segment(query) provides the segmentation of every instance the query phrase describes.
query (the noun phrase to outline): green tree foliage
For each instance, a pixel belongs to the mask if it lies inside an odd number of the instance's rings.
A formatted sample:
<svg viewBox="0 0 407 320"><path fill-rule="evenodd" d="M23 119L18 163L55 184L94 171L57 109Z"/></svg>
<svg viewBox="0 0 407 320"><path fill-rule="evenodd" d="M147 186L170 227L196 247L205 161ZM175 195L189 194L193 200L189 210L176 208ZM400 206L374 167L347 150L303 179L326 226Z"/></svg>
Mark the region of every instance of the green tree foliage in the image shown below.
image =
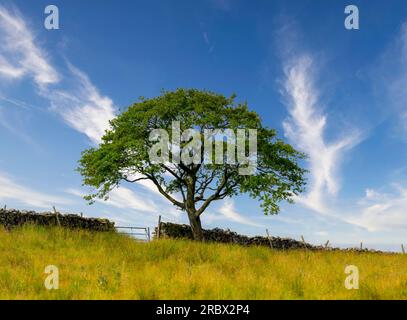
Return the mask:
<svg viewBox="0 0 407 320"><path fill-rule="evenodd" d="M83 177L83 183L94 188L96 192L85 197L92 202L96 198L107 199L109 192L123 182L133 183L142 180L148 180L154 183L160 193L175 206L187 213L195 239L203 240L200 216L212 202L243 193L260 200L265 214L276 214L279 210L279 202L284 201L292 202L294 196L302 192L305 184L304 171L297 162L305 156L290 145L277 138L275 130L262 126L260 117L257 113L249 110L247 104L236 103L234 95L229 98L210 92L191 89L179 89L173 92L163 92L160 96L150 99L143 98L111 121L111 129L106 132L99 146L84 151L80 160L78 169ZM257 129L257 166L253 175L239 175L239 170L244 164L238 162L231 164L200 163L196 164L153 163L149 157L149 150L155 143L148 138L153 129L165 129L171 136L173 121L180 121L181 132L192 127L203 134L205 129ZM224 151L228 146L229 141L223 141ZM181 142L181 148L185 146L185 142Z"/></svg>

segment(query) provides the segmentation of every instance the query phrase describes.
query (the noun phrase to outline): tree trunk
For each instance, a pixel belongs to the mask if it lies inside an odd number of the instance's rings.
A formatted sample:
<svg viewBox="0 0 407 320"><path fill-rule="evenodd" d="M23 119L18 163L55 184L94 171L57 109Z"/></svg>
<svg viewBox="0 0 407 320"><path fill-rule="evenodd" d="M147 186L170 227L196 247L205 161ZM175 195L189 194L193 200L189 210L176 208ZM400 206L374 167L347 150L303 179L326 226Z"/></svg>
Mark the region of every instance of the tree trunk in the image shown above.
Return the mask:
<svg viewBox="0 0 407 320"><path fill-rule="evenodd" d="M188 179L188 183L187 194L185 204L186 212L187 212L194 240L199 241L204 241L204 238L201 223L200 216L196 214L195 201L194 202L195 196L195 187L196 177L189 177Z"/></svg>
<svg viewBox="0 0 407 320"><path fill-rule="evenodd" d="M202 231L201 221L199 216L196 216L195 212L188 212L188 215L192 232L194 239L195 240L200 241L204 241L203 230Z"/></svg>

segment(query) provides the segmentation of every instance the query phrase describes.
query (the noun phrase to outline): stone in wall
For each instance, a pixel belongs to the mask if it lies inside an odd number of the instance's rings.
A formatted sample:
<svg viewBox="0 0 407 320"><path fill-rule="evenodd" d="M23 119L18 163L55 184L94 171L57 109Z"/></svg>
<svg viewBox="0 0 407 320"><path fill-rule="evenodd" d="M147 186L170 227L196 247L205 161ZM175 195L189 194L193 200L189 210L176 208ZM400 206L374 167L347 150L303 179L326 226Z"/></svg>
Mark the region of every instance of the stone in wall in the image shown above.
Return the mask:
<svg viewBox="0 0 407 320"><path fill-rule="evenodd" d="M272 244L273 249L283 250L290 249L324 250L328 250L333 251L338 250L347 251L370 252L375 252L379 253L382 251L368 249L350 248L344 249L321 246L317 246L290 238L270 237L270 238L259 236L250 237L238 234L229 230L225 230L218 228L208 230L203 230L205 241L224 243L230 243L248 246L263 246L270 247L270 239ZM161 222L160 229L160 237L166 238L185 239L193 239L192 231L189 225L182 224L167 223ZM155 230L155 234L157 234L157 227Z"/></svg>
<svg viewBox="0 0 407 320"><path fill-rule="evenodd" d="M115 231L114 223L107 219L95 218L88 218L73 214L62 214L57 212L55 213L48 212L38 213L34 211L21 211L13 209L0 209L0 225L2 225L8 229L26 224L31 224L45 226L60 226L75 229L84 229L92 231Z"/></svg>

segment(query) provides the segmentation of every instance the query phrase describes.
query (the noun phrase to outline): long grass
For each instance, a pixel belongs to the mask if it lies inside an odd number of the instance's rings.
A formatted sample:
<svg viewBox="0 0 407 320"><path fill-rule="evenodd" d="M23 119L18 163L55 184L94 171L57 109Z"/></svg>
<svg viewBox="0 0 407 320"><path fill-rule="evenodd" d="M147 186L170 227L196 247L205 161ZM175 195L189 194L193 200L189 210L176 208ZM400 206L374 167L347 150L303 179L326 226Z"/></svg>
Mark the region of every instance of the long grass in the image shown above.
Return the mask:
<svg viewBox="0 0 407 320"><path fill-rule="evenodd" d="M248 248L232 245L169 240L164 240L142 243L122 235L111 233L94 233L56 228L29 227L18 228L10 232L0 229L0 299L407 299L407 255L340 252L273 251L267 248L253 247ZM347 290L344 284L346 276L344 270L347 265L355 265L360 270L359 290ZM43 272L47 265L56 265L59 270L59 290L47 290L43 284L47 275Z"/></svg>

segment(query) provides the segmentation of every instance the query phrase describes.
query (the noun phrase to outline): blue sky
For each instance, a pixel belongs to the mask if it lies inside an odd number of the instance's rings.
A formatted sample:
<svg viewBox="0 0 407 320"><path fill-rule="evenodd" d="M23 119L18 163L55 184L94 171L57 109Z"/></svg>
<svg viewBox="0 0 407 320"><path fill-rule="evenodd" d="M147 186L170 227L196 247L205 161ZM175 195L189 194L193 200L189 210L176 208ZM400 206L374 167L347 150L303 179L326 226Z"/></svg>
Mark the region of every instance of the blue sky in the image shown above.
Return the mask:
<svg viewBox="0 0 407 320"><path fill-rule="evenodd" d="M303 165L309 169L307 191L292 205L283 204L281 214L272 217L263 215L258 202L243 196L217 203L209 208L202 218L205 227L223 227L247 234L264 234L267 227L273 235L303 238L314 243L330 242L340 245L357 245L361 242L373 248L399 249L401 242L407 243L407 91L407 4L403 1L352 1L359 8L360 30L344 29L346 1L237 1L225 0L187 1L52 1L59 8L60 30L44 29L44 9L50 2L38 1L0 1L0 144L0 204L23 209L48 210L54 205L63 212L82 212L86 215L108 217L123 225L154 226L160 213L165 221L186 222L186 217L161 198L150 184L134 185L125 184L113 192L109 202L88 206L81 196L89 190L81 186L81 178L75 170L81 151L97 144L110 119L142 96L151 97L158 95L161 89L171 90L180 87L207 89L226 95L237 94L238 101L245 101L260 114L265 124L277 129L280 136L310 156Z"/></svg>

